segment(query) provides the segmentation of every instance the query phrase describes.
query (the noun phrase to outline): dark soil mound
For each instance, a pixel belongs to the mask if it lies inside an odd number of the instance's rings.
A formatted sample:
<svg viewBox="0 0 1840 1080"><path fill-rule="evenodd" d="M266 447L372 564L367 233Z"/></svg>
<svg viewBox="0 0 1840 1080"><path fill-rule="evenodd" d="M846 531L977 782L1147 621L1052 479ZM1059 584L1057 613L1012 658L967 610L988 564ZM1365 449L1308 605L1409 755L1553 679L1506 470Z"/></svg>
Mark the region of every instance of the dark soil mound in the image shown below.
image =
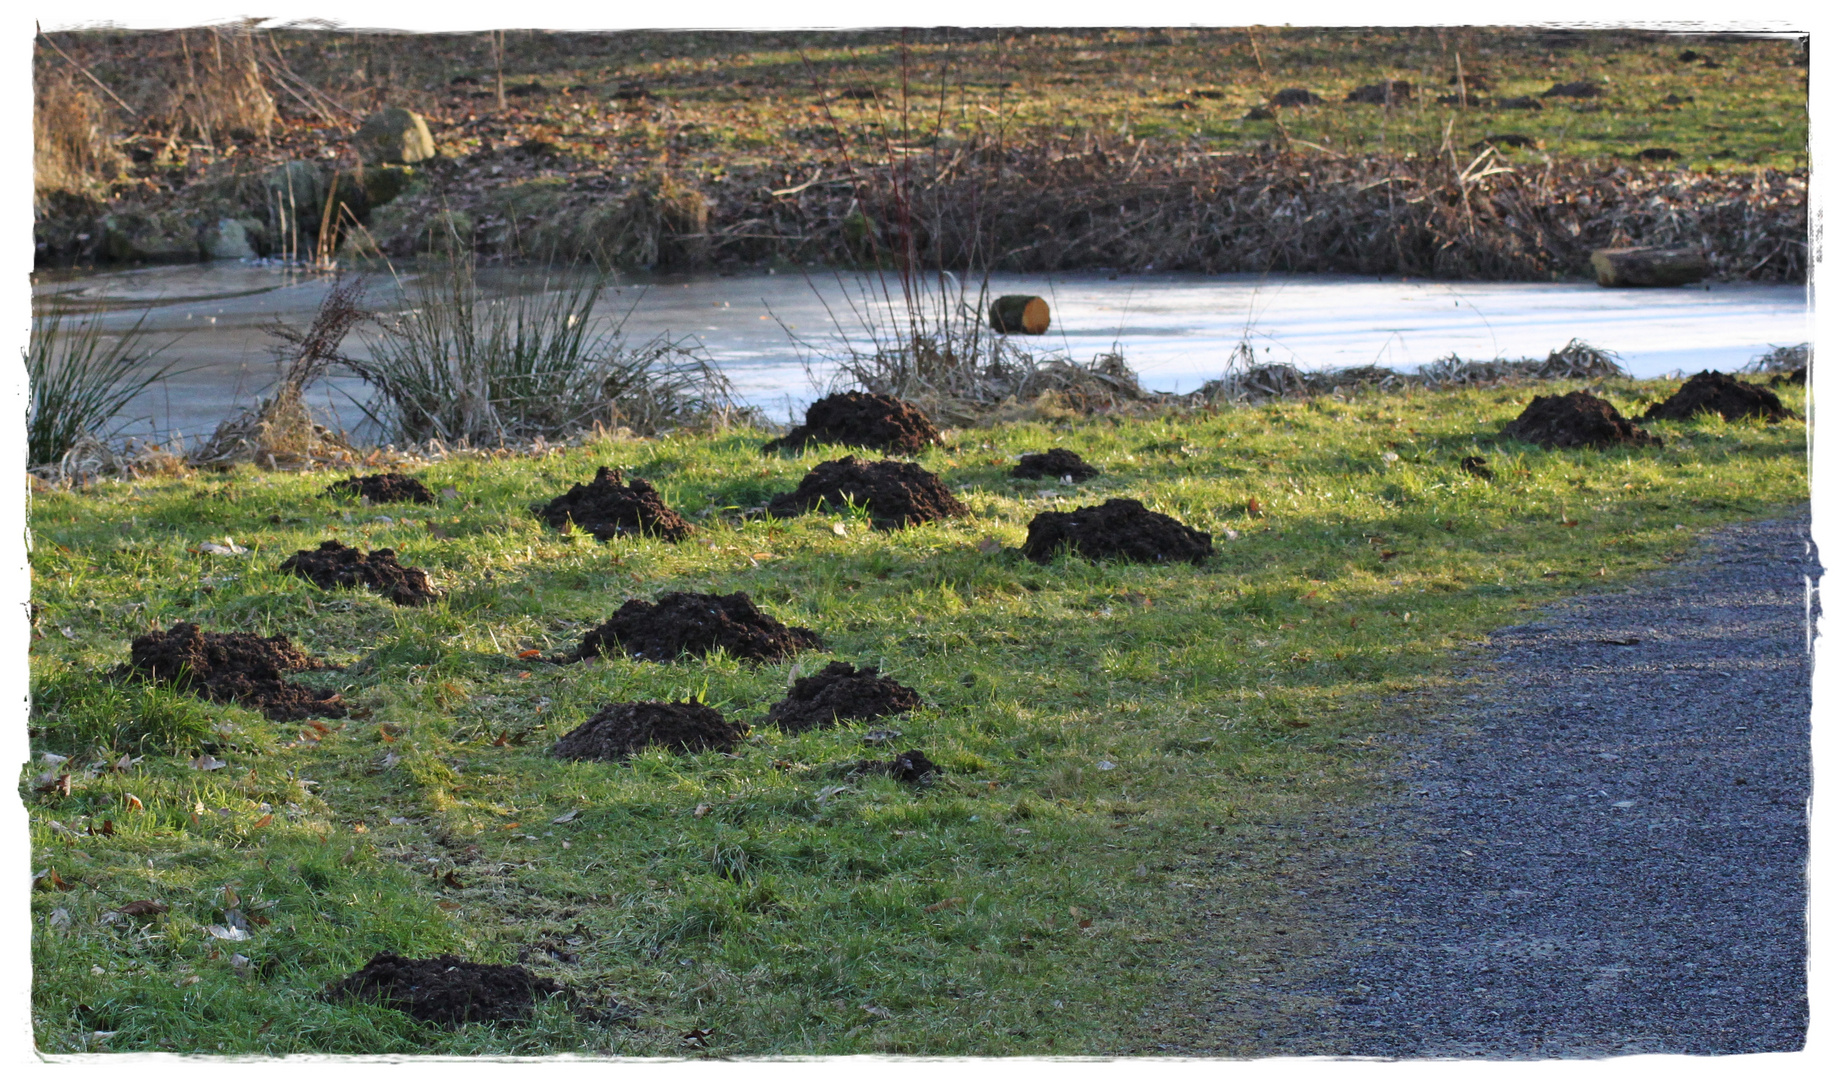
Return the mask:
<svg viewBox="0 0 1840 1080"><path fill-rule="evenodd" d="M679 753L731 748L745 737L748 729L742 724L725 722L718 711L693 700L678 702L641 701L608 704L581 725L561 737L550 751L554 756L580 760L620 761L652 745L662 746Z"/></svg>
<svg viewBox="0 0 1840 1080"><path fill-rule="evenodd" d="M763 723L775 724L785 730L795 732L831 726L841 720L868 720L909 711L923 704L915 691L879 674L878 669L872 666L856 669L849 662L831 662L819 673L796 679L786 698L772 706Z"/></svg>
<svg viewBox="0 0 1840 1080"><path fill-rule="evenodd" d="M1271 105L1279 107L1290 107L1319 105L1323 103L1323 98L1306 88L1293 88L1282 89L1273 94L1270 100Z"/></svg>
<svg viewBox="0 0 1840 1080"><path fill-rule="evenodd" d="M791 517L827 505L833 510L842 510L851 503L865 507L877 527L894 528L968 514L968 510L935 475L913 463L892 460L866 461L848 455L843 459L821 463L806 474L795 491L774 496L768 503L768 513L777 517Z"/></svg>
<svg viewBox="0 0 1840 1080"><path fill-rule="evenodd" d="M323 995L326 1000L357 999L400 1010L423 1022L451 1027L470 1022L521 1021L529 1017L538 998L565 991L559 983L537 976L522 966L474 963L449 955L417 960L382 951L372 958L364 967L328 987Z"/></svg>
<svg viewBox="0 0 1840 1080"><path fill-rule="evenodd" d="M1349 93L1344 100L1351 103L1384 104L1403 104L1409 101L1413 93L1413 84L1403 80L1391 80L1381 83L1361 86Z"/></svg>
<svg viewBox="0 0 1840 1080"><path fill-rule="evenodd" d="M1087 463L1075 452L1055 447L1044 453L1023 454L1018 465L1011 470L1011 477L1021 479L1056 479L1069 478L1075 482L1091 479L1099 474L1099 470Z"/></svg>
<svg viewBox="0 0 1840 1080"><path fill-rule="evenodd" d="M435 503L435 495L419 480L396 472L348 478L335 482L326 489L326 493L332 495L367 498L374 503L398 502Z"/></svg>
<svg viewBox="0 0 1840 1080"><path fill-rule="evenodd" d="M634 533L653 536L676 542L689 535L692 528L685 519L665 505L655 489L644 479L634 478L629 485L622 483L622 472L602 465L589 485L579 484L534 512L552 526L563 529L570 522L603 542L621 534Z"/></svg>
<svg viewBox="0 0 1840 1080"><path fill-rule="evenodd" d="M1806 367L1797 367L1785 374L1780 373L1772 376L1769 383L1773 387L1787 385L1806 386Z"/></svg>
<svg viewBox="0 0 1840 1080"><path fill-rule="evenodd" d="M379 549L367 554L334 540L326 540L315 550L300 550L279 565L278 571L304 577L323 588L371 588L398 605L417 606L438 598L439 593L429 585L426 573L418 568L400 566L392 549Z"/></svg>
<svg viewBox="0 0 1840 1080"><path fill-rule="evenodd" d="M917 785L929 782L945 772L941 767L927 758L922 750L910 750L897 754L891 761L881 762L864 760L857 763L848 771L854 775L884 774L898 781Z"/></svg>
<svg viewBox="0 0 1840 1080"><path fill-rule="evenodd" d="M1487 463L1485 458L1478 456L1466 456L1460 460L1459 465L1463 471L1486 481L1494 480L1494 475Z"/></svg>
<svg viewBox="0 0 1840 1080"><path fill-rule="evenodd" d="M1198 564L1214 553L1210 534L1189 527L1168 516L1146 509L1138 500L1122 498L1068 512L1045 511L1031 520L1021 553L1036 562L1047 563L1064 544L1089 559L1119 558L1143 562L1191 561Z"/></svg>
<svg viewBox="0 0 1840 1080"><path fill-rule="evenodd" d="M784 449L800 450L813 442L865 447L890 452L911 454L940 441L936 429L919 408L891 396L853 391L826 396L812 403L807 410L806 422L761 447L764 453Z"/></svg>
<svg viewBox="0 0 1840 1080"><path fill-rule="evenodd" d="M1642 420L1686 420L1702 412L1715 413L1728 421L1751 417L1760 417L1772 423L1792 415L1772 391L1763 387L1740 381L1725 373L1704 371L1693 376L1668 399L1648 409Z"/></svg>
<svg viewBox="0 0 1840 1080"><path fill-rule="evenodd" d="M759 610L745 592L718 595L672 592L662 595L656 603L636 599L625 602L608 621L586 634L573 657L564 659L583 659L600 654L611 654L657 662L671 662L684 655L701 656L720 647L739 659L768 661L781 659L803 649L819 647L819 635L803 627L789 627Z"/></svg>
<svg viewBox="0 0 1840 1080"><path fill-rule="evenodd" d="M1509 422L1503 429L1504 435L1548 448L1602 447L1616 445L1659 445L1659 439L1637 428L1608 402L1584 391L1576 391L1563 395L1537 396L1515 420Z"/></svg>
<svg viewBox="0 0 1840 1080"><path fill-rule="evenodd" d="M213 702L231 702L258 709L273 720L291 720L310 715L343 716L347 710L337 692L314 690L289 683L283 676L288 673L324 669L327 665L304 654L281 635L264 638L248 633L210 633L189 622L177 622L167 631L155 631L132 639L130 661L116 673L153 681L172 682Z"/></svg>

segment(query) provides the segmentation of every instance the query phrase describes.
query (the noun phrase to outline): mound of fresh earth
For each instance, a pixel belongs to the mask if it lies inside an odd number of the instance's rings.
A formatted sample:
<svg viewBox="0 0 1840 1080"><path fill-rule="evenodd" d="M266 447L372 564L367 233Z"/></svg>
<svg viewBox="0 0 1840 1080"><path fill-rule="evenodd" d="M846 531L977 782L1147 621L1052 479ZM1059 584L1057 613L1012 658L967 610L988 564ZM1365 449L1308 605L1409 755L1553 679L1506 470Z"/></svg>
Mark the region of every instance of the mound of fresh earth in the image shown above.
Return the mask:
<svg viewBox="0 0 1840 1080"><path fill-rule="evenodd" d="M305 654L280 634L265 639L249 633L215 633L202 631L195 623L177 622L168 631L153 631L132 640L130 660L116 672L124 676L171 683L210 701L243 705L259 710L273 720L292 720L311 715L338 717L346 714L346 708L337 691L306 689L285 679L287 673L325 669L328 665Z"/></svg>
<svg viewBox="0 0 1840 1080"><path fill-rule="evenodd" d="M866 508L877 527L894 528L965 515L969 512L937 476L914 463L891 460L866 461L848 455L840 460L823 462L808 472L794 491L775 496L768 502L768 513L777 517L796 516L823 506L839 512L852 503Z"/></svg>
<svg viewBox="0 0 1840 1080"><path fill-rule="evenodd" d="M880 774L889 776L898 781L916 785L929 782L944 772L943 768L933 762L921 750L909 750L897 754L892 760L883 762L863 760L856 763L849 771L852 775L865 775Z"/></svg>
<svg viewBox="0 0 1840 1080"><path fill-rule="evenodd" d="M1773 391L1760 386L1740 381L1725 373L1704 371L1693 376L1670 397L1648 409L1642 420L1687 420L1700 413L1712 412L1729 421L1755 416L1775 423L1792 415Z"/></svg>
<svg viewBox="0 0 1840 1080"><path fill-rule="evenodd" d="M679 702L661 701L620 702L607 705L582 724L561 737L551 750L552 756L580 760L620 761L651 746L662 746L677 753L730 748L744 739L748 729L744 724L726 722L718 711L693 699Z"/></svg>
<svg viewBox="0 0 1840 1080"><path fill-rule="evenodd" d="M875 666L858 669L846 662L834 661L816 674L796 679L785 698L771 707L763 722L794 732L832 726L840 721L873 719L909 711L923 704L917 692L881 675Z"/></svg>
<svg viewBox="0 0 1840 1080"><path fill-rule="evenodd" d="M701 656L719 648L741 660L776 661L803 649L820 647L820 636L807 628L787 626L760 610L744 591L723 595L670 592L660 597L656 603L635 599L626 601L608 620L584 636L574 655L562 658L565 662L606 654L656 662L672 662L683 656Z"/></svg>
<svg viewBox="0 0 1840 1080"><path fill-rule="evenodd" d="M1779 373L1771 377L1769 384L1773 387L1787 385L1806 386L1806 366L1794 368L1785 374Z"/></svg>
<svg viewBox="0 0 1840 1080"><path fill-rule="evenodd" d="M590 483L577 485L534 512L549 524L560 529L572 524L602 541L628 533L648 535L675 542L689 535L692 529L688 522L665 504L655 489L643 478L635 478L628 484L622 483L623 473L602 465Z"/></svg>
<svg viewBox="0 0 1840 1080"><path fill-rule="evenodd" d="M1061 448L1054 448L1045 452L1024 454L1010 473L1011 478L1024 479L1059 479L1071 482L1083 481L1098 476L1099 470L1086 462L1075 452Z"/></svg>
<svg viewBox="0 0 1840 1080"><path fill-rule="evenodd" d="M938 433L928 418L917 407L892 396L850 390L818 399L808 407L805 423L763 446L761 451L770 453L783 449L800 450L809 444L824 443L865 447L886 452L912 454L940 441Z"/></svg>
<svg viewBox="0 0 1840 1080"><path fill-rule="evenodd" d="M367 498L373 503L402 502L435 503L435 496L420 480L400 473L384 473L346 478L329 485L325 492L330 495Z"/></svg>
<svg viewBox="0 0 1840 1080"><path fill-rule="evenodd" d="M315 550L300 550L280 564L278 571L303 577L325 589L368 587L400 606L419 606L438 598L439 592L431 587L425 572L418 568L400 566L393 549L380 549L367 553L333 540L326 540Z"/></svg>
<svg viewBox="0 0 1840 1080"><path fill-rule="evenodd" d="M331 1001L355 999L403 1011L421 1022L451 1027L470 1022L516 1022L528 1019L538 999L564 992L564 987L521 966L476 963L448 955L416 960L388 952L380 952L360 969L326 988L323 997Z"/></svg>
<svg viewBox="0 0 1840 1080"><path fill-rule="evenodd" d="M1084 507L1070 512L1044 511L1031 520L1021 553L1039 563L1049 562L1064 545L1083 557L1096 560L1119 559L1151 563L1185 561L1198 564L1213 554L1211 534L1188 527L1170 516L1149 510L1135 499L1117 498L1098 506Z"/></svg>
<svg viewBox="0 0 1840 1080"><path fill-rule="evenodd" d="M1504 427L1503 433L1512 438L1553 449L1623 445L1641 446L1660 445L1656 437L1637 428L1608 402L1585 391L1575 391L1564 395L1536 396L1521 414Z"/></svg>

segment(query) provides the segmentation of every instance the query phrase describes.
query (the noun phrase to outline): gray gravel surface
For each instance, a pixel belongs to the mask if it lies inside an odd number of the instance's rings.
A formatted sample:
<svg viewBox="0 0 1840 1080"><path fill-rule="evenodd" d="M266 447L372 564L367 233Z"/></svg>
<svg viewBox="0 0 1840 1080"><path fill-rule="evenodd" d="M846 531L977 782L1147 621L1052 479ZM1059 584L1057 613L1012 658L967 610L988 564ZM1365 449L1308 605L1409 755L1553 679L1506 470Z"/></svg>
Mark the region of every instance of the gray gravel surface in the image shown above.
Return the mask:
<svg viewBox="0 0 1840 1080"><path fill-rule="evenodd" d="M1300 990L1327 1005L1296 1035L1296 1045L1389 1057L1538 1057L1649 1053L1727 1054L1801 1049L1807 1024L1805 908L1811 713L1809 631L1817 566L1805 510L1797 517L1720 529L1696 556L1629 589L1579 598L1544 612L1541 621L1492 634L1479 671L1483 687L1403 755L1401 801L1359 824L1394 858L1339 903L1328 975Z"/></svg>

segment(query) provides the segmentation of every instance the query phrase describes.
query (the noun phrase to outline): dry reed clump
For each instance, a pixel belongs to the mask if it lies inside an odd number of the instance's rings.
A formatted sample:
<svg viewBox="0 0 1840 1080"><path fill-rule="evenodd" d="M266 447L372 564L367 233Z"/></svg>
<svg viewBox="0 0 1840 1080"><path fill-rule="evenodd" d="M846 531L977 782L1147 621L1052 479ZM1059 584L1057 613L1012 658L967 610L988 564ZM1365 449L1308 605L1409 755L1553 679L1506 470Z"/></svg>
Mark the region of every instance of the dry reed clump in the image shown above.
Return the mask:
<svg viewBox="0 0 1840 1080"><path fill-rule="evenodd" d="M1373 365L1305 372L1285 363L1261 364L1252 361L1252 350L1243 343L1233 353L1222 379L1211 380L1178 400L1189 405L1255 404L1285 398L1304 398L1321 395L1345 396L1364 391L1392 391L1410 388L1441 389L1501 385L1519 382L1630 377L1614 353L1574 339L1544 359L1465 361L1453 355L1424 365L1410 373Z"/></svg>
<svg viewBox="0 0 1840 1080"><path fill-rule="evenodd" d="M314 422L304 399L304 392L333 362L349 362L338 350L349 331L368 316L362 306L364 287L361 277L338 281L323 300L313 321L304 332L277 325L269 331L283 342L278 357L285 362L284 374L273 396L219 425L210 439L188 457L194 466L224 469L246 462L269 468L309 468L316 464L342 463L350 459L353 449L343 437Z"/></svg>
<svg viewBox="0 0 1840 1080"><path fill-rule="evenodd" d="M80 83L74 75L61 70L37 82L34 100L34 196L41 214L47 201L60 194L98 200L108 195L108 184L121 175L127 163L111 137L110 109L91 88Z"/></svg>

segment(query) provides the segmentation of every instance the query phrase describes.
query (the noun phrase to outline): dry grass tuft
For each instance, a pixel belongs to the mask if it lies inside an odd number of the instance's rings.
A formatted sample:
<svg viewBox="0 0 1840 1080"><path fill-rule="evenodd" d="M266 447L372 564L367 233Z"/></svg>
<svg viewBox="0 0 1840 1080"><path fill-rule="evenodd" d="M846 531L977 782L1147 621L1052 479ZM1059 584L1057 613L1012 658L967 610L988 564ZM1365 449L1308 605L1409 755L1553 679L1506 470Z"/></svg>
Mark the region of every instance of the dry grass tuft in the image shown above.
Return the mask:
<svg viewBox="0 0 1840 1080"><path fill-rule="evenodd" d="M59 194L95 197L106 196L108 182L118 178L125 166L125 159L115 148L109 132L110 111L98 95L67 72L58 72L37 85L34 104L34 192L37 203Z"/></svg>

